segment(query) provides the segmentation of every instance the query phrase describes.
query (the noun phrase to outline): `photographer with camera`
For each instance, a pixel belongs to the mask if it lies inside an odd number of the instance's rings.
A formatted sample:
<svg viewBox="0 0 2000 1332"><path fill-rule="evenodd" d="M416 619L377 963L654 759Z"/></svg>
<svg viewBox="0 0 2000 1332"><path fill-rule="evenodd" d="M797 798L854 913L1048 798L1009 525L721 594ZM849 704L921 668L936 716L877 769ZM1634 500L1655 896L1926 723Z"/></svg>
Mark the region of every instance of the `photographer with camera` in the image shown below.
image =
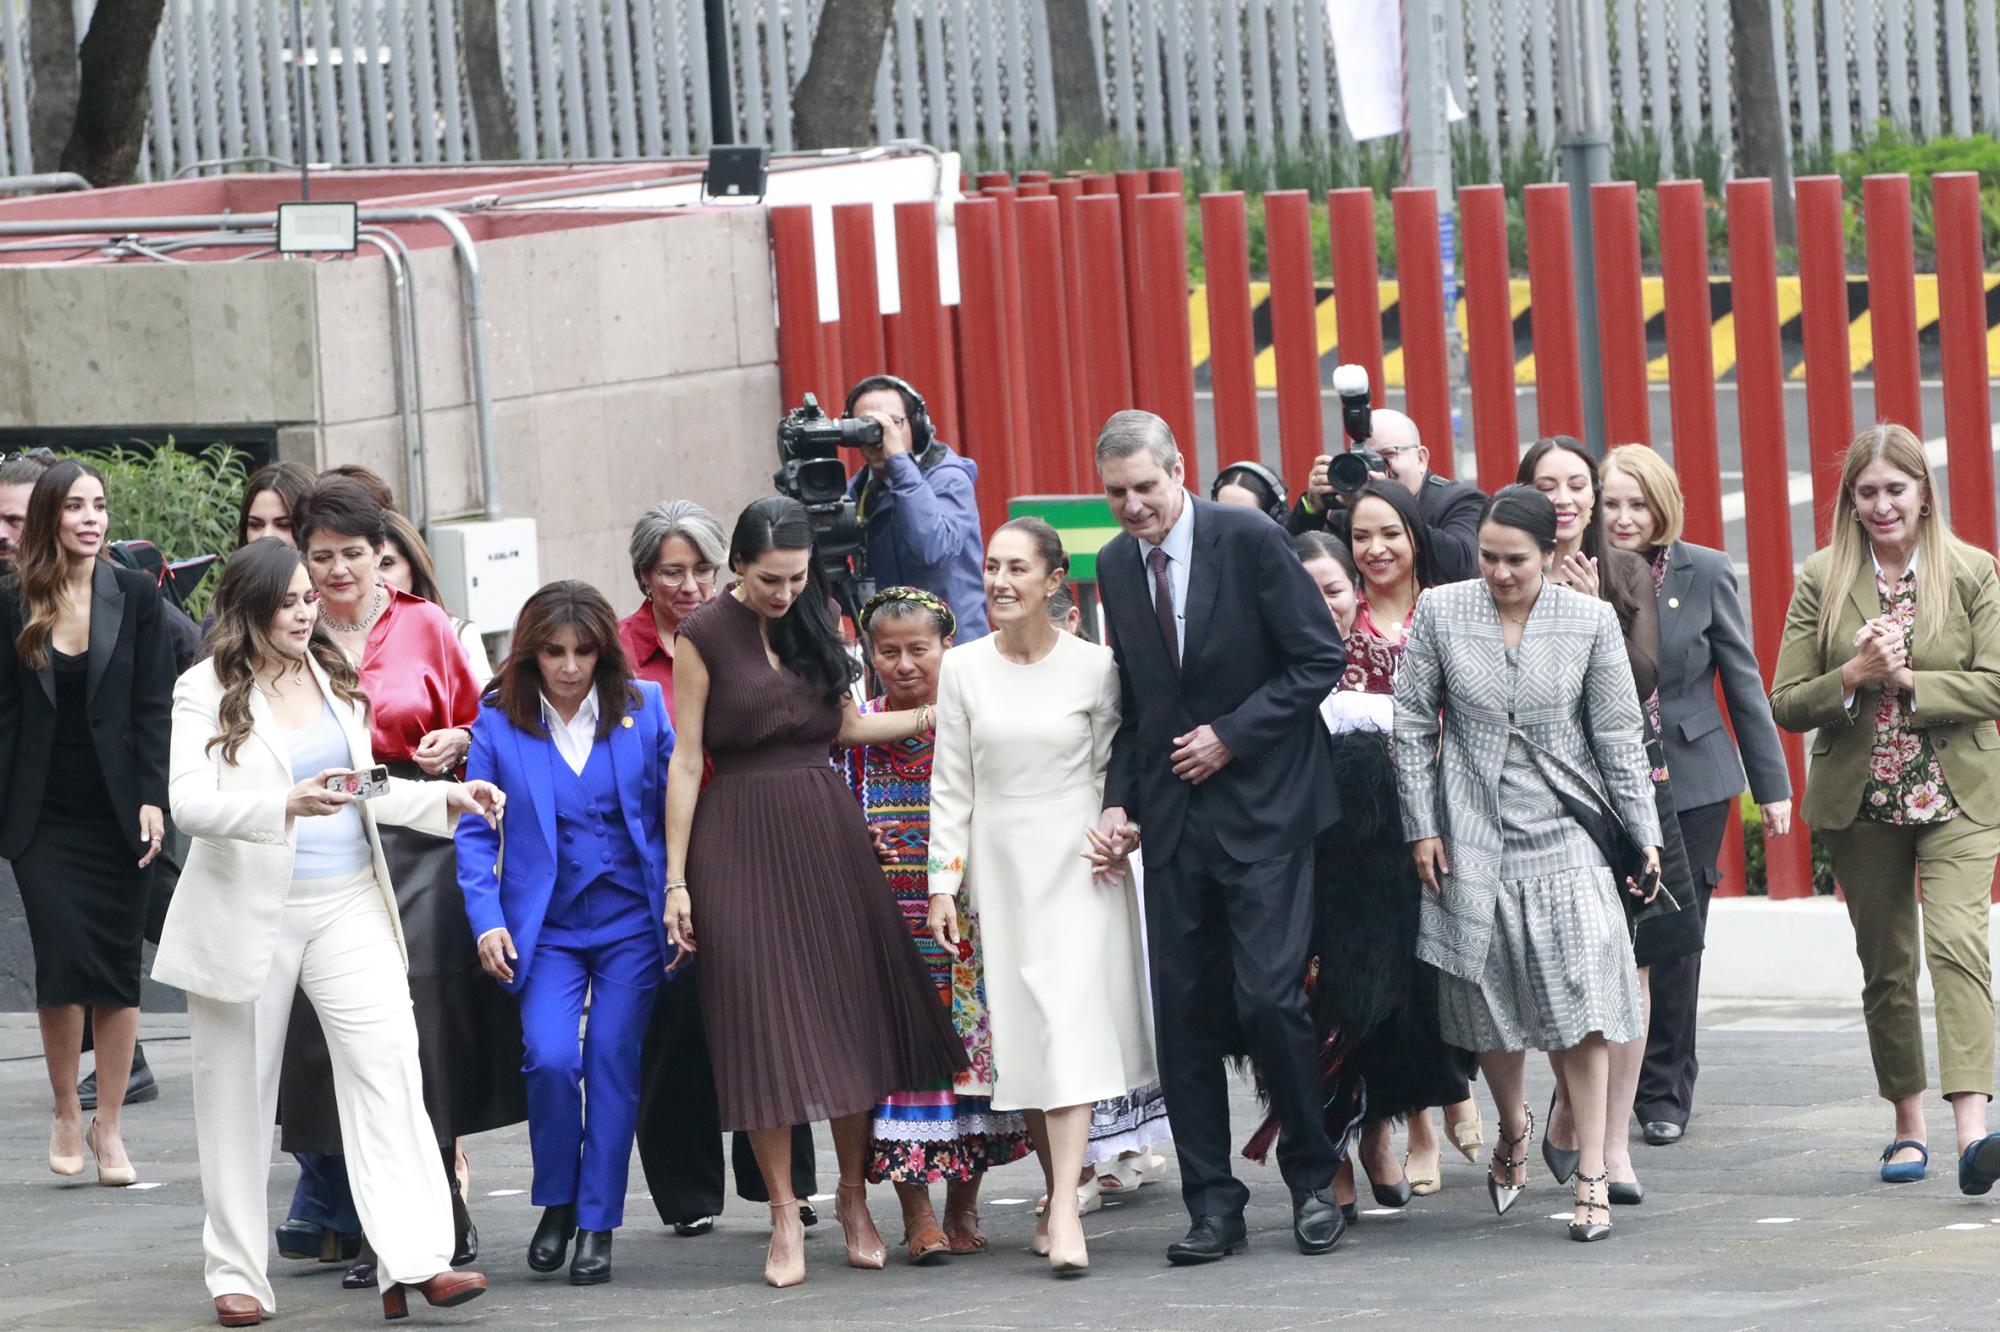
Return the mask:
<svg viewBox="0 0 2000 1332"><path fill-rule="evenodd" d="M1434 556L1438 583L1462 581L1477 576L1477 527L1486 497L1474 486L1429 471L1429 453L1412 418L1399 411L1371 408L1366 370L1356 365L1342 365L1335 370L1334 387L1341 399L1343 426L1354 446L1348 453L1320 455L1286 525L1293 534L1323 529L1347 541L1351 519L1350 504L1355 494L1372 479L1394 479L1415 496Z"/></svg>
<svg viewBox="0 0 2000 1332"><path fill-rule="evenodd" d="M879 441L857 445L866 466L847 487L864 530L868 576L879 586L916 586L944 599L955 614L961 644L988 634L982 579L984 552L974 491L978 466L934 436L923 398L908 384L894 376L879 374L862 379L847 394L844 416L875 421L882 428Z"/></svg>

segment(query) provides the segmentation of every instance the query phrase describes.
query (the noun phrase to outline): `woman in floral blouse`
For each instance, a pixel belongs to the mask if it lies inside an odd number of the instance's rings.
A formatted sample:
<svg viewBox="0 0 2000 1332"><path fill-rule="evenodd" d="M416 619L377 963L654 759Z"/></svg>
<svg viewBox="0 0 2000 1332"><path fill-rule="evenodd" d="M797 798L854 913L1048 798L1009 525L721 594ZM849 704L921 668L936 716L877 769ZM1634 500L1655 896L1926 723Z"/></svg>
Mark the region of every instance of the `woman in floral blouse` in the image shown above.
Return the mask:
<svg viewBox="0 0 2000 1332"><path fill-rule="evenodd" d="M1917 994L1919 927L1935 994L1942 1094L1954 1108L1960 1190L1984 1195L2000 1177L2000 1136L1986 1130L1994 1079L1995 1022L1987 919L2000 827L2000 583L1993 556L1956 540L1937 506L1936 491L1922 443L1910 430L1885 423L1863 433L1848 449L1828 546L1807 560L1790 607L1770 701L1779 726L1815 734L1803 818L1829 847L1850 915L1864 977L1863 1003L1879 1094L1895 1106L1895 1135L1881 1155L1881 1177L1891 1183L1923 1179L1928 1162L1923 1101L1927 1078Z"/></svg>

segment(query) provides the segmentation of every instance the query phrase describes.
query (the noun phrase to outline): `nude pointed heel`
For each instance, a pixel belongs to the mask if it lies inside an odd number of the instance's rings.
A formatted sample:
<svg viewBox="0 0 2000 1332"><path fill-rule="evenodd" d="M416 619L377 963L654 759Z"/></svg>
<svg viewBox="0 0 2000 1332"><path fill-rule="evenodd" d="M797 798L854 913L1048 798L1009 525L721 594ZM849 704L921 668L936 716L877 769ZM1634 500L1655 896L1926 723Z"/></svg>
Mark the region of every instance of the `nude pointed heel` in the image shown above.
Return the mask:
<svg viewBox="0 0 2000 1332"><path fill-rule="evenodd" d="M802 1283L806 1279L803 1228L799 1218L797 1200L790 1198L770 1202L773 1232L764 1269L764 1278L767 1284L775 1288L788 1288ZM789 1256L781 1255L780 1245L786 1223L799 1227L796 1251Z"/></svg>
<svg viewBox="0 0 2000 1332"><path fill-rule="evenodd" d="M54 1148L56 1128L52 1123L48 1162L51 1172L62 1177L74 1177L81 1174L84 1168L85 1158L80 1154L71 1156L59 1155Z"/></svg>
<svg viewBox="0 0 2000 1332"><path fill-rule="evenodd" d="M123 1166L107 1166L99 1158L97 1170L99 1184L106 1187L128 1187L137 1181L137 1169L129 1164ZM86 1131L85 1138L86 1144L94 1158L99 1157L95 1134L97 1121L93 1118Z"/></svg>
<svg viewBox="0 0 2000 1332"><path fill-rule="evenodd" d="M867 1205L866 1185L837 1185L836 1196L836 1215L842 1227L848 1266L865 1270L878 1270L884 1267L886 1260L886 1247L875 1227Z"/></svg>

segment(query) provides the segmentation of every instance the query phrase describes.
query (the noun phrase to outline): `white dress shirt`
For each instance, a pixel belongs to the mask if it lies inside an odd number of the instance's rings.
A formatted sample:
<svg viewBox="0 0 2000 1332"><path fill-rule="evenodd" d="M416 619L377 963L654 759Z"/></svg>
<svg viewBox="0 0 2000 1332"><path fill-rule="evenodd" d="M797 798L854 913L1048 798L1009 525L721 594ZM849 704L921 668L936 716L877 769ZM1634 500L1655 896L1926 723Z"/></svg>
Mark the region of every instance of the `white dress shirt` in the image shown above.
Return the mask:
<svg viewBox="0 0 2000 1332"><path fill-rule="evenodd" d="M1195 505L1192 496L1183 491L1181 514L1160 543L1139 542L1149 598L1156 600L1150 564L1151 552L1157 547L1167 554L1169 583L1173 594L1178 660L1186 660L1186 612L1190 579Z"/></svg>
<svg viewBox="0 0 2000 1332"><path fill-rule="evenodd" d="M585 697L570 720L565 722L544 693L541 697L543 718L559 753L572 772L580 776L584 770L594 746L599 716L599 706L596 691L594 687Z"/></svg>

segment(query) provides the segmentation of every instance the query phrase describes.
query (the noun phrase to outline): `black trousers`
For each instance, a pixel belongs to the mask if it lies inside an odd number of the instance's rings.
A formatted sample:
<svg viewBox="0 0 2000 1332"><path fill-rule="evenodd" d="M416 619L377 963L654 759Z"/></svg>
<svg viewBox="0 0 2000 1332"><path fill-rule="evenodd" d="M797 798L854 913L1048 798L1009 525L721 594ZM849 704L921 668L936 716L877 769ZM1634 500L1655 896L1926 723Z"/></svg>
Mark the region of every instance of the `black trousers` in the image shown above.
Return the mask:
<svg viewBox="0 0 2000 1332"><path fill-rule="evenodd" d="M1192 1216L1241 1214L1249 1189L1231 1173L1232 1142L1224 1059L1247 1048L1254 1055L1281 1126L1276 1152L1282 1175L1294 1194L1328 1187L1337 1163L1333 1144L1324 1127L1313 1025L1302 986L1312 932L1312 846L1248 865L1231 860L1217 842L1196 791L1179 846L1167 865L1146 867L1146 908L1160 1072L1181 1171L1184 1202Z"/></svg>
<svg viewBox="0 0 2000 1332"><path fill-rule="evenodd" d="M649 1192L662 1222L672 1224L722 1213L725 1181L719 1111L696 981L691 974L682 974L660 989L643 1042L637 1146ZM753 1203L768 1203L769 1194L745 1133L733 1134L731 1159L738 1197ZM794 1126L792 1140L792 1193L802 1202L818 1191L811 1126Z"/></svg>
<svg viewBox="0 0 2000 1332"><path fill-rule="evenodd" d="M1640 1122L1666 1121L1685 1127L1691 1114L1698 1063L1696 1048L1698 999L1702 954L1697 952L1654 965L1650 971L1651 1014L1648 1039L1635 1100L1635 1114ZM1733 799L1679 811L1678 822L1696 887L1700 917L1705 930L1713 890L1720 877L1716 864L1728 819L1736 812L1737 801Z"/></svg>

